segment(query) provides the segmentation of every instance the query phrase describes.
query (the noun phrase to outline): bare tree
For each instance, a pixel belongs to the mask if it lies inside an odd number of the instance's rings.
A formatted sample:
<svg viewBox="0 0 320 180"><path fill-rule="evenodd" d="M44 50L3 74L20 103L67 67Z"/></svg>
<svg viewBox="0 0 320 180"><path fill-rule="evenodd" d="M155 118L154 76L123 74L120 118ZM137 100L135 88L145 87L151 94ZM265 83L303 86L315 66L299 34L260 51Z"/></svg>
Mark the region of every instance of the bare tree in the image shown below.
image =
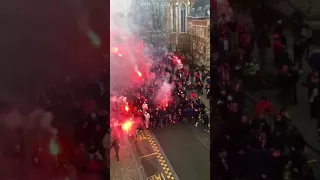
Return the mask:
<svg viewBox="0 0 320 180"><path fill-rule="evenodd" d="M162 47L166 44L167 38L167 26L166 28L167 12L166 14L168 4L167 0L137 0L136 4L137 10L135 12L139 14L138 21L137 21L141 27L141 33L145 40L146 41L156 47Z"/></svg>
<svg viewBox="0 0 320 180"><path fill-rule="evenodd" d="M194 70L198 65L197 61L199 61L206 58L206 54L205 53L206 49L205 42L202 41L201 37L197 35L194 29L190 29L186 34L180 34L178 41L178 46L180 55L184 58L184 64L187 64L189 67L191 72L195 71Z"/></svg>

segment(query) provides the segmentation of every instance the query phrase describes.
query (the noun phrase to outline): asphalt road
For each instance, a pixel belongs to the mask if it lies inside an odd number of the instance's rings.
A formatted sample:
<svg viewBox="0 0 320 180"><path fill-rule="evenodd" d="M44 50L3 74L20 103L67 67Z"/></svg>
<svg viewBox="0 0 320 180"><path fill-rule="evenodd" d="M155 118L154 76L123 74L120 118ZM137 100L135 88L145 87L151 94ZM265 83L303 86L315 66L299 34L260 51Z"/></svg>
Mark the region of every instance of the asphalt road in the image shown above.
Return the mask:
<svg viewBox="0 0 320 180"><path fill-rule="evenodd" d="M155 136L169 161L180 180L210 180L210 134L203 131L203 128L198 127L194 127L188 124L170 124L157 131L155 134Z"/></svg>

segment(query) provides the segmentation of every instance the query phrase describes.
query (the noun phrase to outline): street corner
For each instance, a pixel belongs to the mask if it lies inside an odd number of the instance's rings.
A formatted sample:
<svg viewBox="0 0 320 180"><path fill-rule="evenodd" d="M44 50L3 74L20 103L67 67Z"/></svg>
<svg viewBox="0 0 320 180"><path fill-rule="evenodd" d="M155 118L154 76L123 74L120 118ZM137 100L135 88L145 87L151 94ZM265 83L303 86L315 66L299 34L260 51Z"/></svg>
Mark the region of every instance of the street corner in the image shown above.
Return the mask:
<svg viewBox="0 0 320 180"><path fill-rule="evenodd" d="M148 138L148 140L150 144L153 149L154 153L155 153L159 163L160 163L162 170L157 176L151 177L149 178L152 179L156 179L156 177L163 177L163 179L173 180L176 179L173 174L173 172L168 165L168 163L163 156L164 156L160 151L158 145L155 141L153 137L152 136L149 131L146 131L146 134ZM161 180L159 178L157 179Z"/></svg>
<svg viewBox="0 0 320 180"><path fill-rule="evenodd" d="M141 131L137 132L137 140L134 146L137 157L138 157L140 166L143 167L144 172L147 177L148 180L171 180L178 179L173 175L173 171L169 168L172 166L168 166L168 162L165 159L159 146L155 141L153 137L149 131L145 130L146 131Z"/></svg>
<svg viewBox="0 0 320 180"><path fill-rule="evenodd" d="M134 144L136 152L137 152L137 156L140 158L144 158L152 156L156 154L153 149L151 145L150 146L149 137L148 138L147 133L144 131L138 132L137 131L136 143Z"/></svg>
<svg viewBox="0 0 320 180"><path fill-rule="evenodd" d="M150 140L151 137L148 131L138 131L136 136L137 140L135 144L134 145L137 158L140 165L143 169L145 175L147 179L164 180L168 179L166 177L160 162L159 161L158 156L159 152L155 151L153 146L151 145Z"/></svg>

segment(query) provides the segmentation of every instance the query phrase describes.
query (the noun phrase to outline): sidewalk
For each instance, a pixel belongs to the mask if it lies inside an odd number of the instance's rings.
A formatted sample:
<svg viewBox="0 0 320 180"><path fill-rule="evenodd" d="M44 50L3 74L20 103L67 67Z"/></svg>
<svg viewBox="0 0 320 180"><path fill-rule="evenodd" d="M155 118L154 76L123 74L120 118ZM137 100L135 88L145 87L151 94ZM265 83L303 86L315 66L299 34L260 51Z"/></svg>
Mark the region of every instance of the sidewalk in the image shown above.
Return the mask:
<svg viewBox="0 0 320 180"><path fill-rule="evenodd" d="M120 159L120 162L116 161L115 153L114 149L111 149L110 154L110 160L111 158L110 167L110 179L115 180L144 180L148 179L143 175L143 171L142 167L139 166L137 158L134 152L133 147L130 141L128 140L124 140L121 144L119 155Z"/></svg>

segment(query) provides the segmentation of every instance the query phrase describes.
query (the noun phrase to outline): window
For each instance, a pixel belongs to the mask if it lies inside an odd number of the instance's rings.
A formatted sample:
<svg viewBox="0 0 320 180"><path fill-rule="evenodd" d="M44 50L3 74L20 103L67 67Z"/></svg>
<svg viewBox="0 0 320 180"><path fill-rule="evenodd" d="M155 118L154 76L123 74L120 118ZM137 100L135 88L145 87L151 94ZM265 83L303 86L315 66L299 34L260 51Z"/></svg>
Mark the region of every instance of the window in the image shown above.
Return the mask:
<svg viewBox="0 0 320 180"><path fill-rule="evenodd" d="M176 32L176 8L174 4L172 7L172 28L173 32Z"/></svg>
<svg viewBox="0 0 320 180"><path fill-rule="evenodd" d="M204 34L204 27L201 27L200 31L200 35L201 37L205 37Z"/></svg>
<svg viewBox="0 0 320 180"><path fill-rule="evenodd" d="M198 26L196 26L196 36L200 36L200 27Z"/></svg>
<svg viewBox="0 0 320 180"><path fill-rule="evenodd" d="M186 32L186 5L185 4L181 4L181 32Z"/></svg>

